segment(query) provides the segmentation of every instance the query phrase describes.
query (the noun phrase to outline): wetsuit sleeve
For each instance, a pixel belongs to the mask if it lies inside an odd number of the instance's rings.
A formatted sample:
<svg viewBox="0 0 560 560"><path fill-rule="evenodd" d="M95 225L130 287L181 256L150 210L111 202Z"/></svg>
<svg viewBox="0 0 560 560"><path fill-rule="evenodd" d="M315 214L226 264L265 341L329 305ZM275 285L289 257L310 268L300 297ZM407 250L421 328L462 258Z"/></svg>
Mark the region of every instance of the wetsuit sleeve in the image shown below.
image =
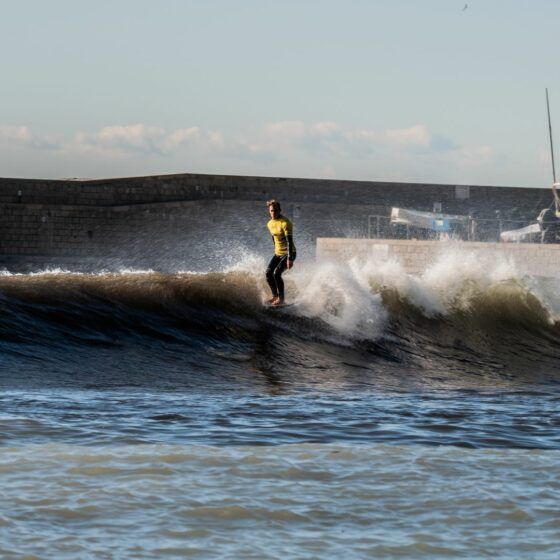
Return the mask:
<svg viewBox="0 0 560 560"><path fill-rule="evenodd" d="M286 222L283 228L285 237L286 237L288 248L288 260L292 261L295 257L296 252L295 245L293 239L293 227L291 222Z"/></svg>

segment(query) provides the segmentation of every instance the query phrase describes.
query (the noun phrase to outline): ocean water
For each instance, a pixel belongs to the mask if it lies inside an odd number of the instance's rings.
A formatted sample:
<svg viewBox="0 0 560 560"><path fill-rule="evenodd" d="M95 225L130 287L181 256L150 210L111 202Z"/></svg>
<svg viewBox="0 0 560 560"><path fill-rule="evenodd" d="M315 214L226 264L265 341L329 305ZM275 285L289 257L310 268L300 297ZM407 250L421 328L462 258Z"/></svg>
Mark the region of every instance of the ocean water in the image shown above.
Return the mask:
<svg viewBox="0 0 560 560"><path fill-rule="evenodd" d="M213 273L180 271L165 274L149 271L85 274L57 270L28 275L0 274L0 542L1 558L537 558L557 558L560 547L560 280L522 275L499 252L485 262L457 249L446 254L421 276L407 275L397 262L301 263L285 275L291 308L265 309L264 261L250 255L228 270Z"/></svg>

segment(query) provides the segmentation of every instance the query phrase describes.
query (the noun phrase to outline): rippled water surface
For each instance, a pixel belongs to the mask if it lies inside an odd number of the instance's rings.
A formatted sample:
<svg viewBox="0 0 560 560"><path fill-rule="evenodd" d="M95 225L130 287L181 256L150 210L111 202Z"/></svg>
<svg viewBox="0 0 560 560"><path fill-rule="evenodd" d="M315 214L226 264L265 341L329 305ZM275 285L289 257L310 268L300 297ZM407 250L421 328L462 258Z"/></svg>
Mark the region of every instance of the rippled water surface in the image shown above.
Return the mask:
<svg viewBox="0 0 560 560"><path fill-rule="evenodd" d="M184 394L141 392L136 389L130 392L114 391L5 392L0 400L0 440L4 445L56 443L86 445L163 443L168 444L245 445L272 445L307 442L324 443L334 442L451 445L472 448L495 448L560 449L560 395L519 392L492 394L469 392L379 394L370 389L355 396L349 389L337 393L309 391L287 395L201 394Z"/></svg>
<svg viewBox="0 0 560 560"><path fill-rule="evenodd" d="M558 514L558 452L515 450L463 450L451 447L324 444L222 447L191 445L117 445L92 447L46 444L4 449L0 464L6 501L11 507L0 516L3 558L23 557L31 551L38 558L150 558L173 557L222 558L320 558L328 557L372 558L557 558L560 529Z"/></svg>
<svg viewBox="0 0 560 560"><path fill-rule="evenodd" d="M346 558L556 558L560 541L559 504L560 402L560 288L556 280L520 276L505 262L477 263L451 255L420 277L408 276L395 264L355 263L343 268L329 263L302 268L286 277L289 297L297 304L283 311L262 308L263 282L250 268L214 274L131 273L86 275L63 273L0 276L0 486L5 506L0 514L0 556L8 558L320 558L340 556Z"/></svg>

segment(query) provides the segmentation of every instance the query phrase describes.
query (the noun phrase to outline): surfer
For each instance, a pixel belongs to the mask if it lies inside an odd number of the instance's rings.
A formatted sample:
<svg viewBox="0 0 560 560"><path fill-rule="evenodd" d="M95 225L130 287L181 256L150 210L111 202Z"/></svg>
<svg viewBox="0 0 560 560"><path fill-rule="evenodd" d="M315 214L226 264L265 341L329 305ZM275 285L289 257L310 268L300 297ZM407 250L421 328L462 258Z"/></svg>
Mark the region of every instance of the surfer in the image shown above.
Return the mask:
<svg viewBox="0 0 560 560"><path fill-rule="evenodd" d="M296 249L293 240L293 226L290 220L281 214L281 209L280 204L275 198L267 202L268 211L271 218L267 225L274 242L274 255L268 265L266 272L266 278L272 293L272 297L266 303L273 306L280 306L284 304L284 283L282 277L283 272L292 268L296 257Z"/></svg>

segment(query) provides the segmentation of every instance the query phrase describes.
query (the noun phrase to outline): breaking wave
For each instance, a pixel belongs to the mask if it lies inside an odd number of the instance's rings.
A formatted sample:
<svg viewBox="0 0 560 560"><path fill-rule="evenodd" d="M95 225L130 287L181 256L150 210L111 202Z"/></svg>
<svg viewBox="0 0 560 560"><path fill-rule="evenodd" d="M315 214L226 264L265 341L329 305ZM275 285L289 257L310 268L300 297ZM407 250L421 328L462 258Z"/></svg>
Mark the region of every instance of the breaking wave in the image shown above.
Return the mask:
<svg viewBox="0 0 560 560"><path fill-rule="evenodd" d="M554 362L560 347L560 283L556 279L518 276L512 264L499 259L483 262L465 254L447 254L421 275L408 275L397 262L351 261L347 264L324 262L301 266L285 275L288 297L295 305L274 311L263 306L267 288L261 271L265 264L250 256L225 272L163 274L151 271L123 271L119 273L80 274L57 270L31 275L3 274L0 278L0 351L7 357L36 361L79 360L82 352L92 348L145 351L147 364L156 361L159 368L177 362L177 351L186 352L193 367L216 369L216 361L230 364L264 358L279 363L345 359L349 352L367 362L395 363L418 370L450 369L462 372L505 370L521 372L525 375L556 370Z"/></svg>

